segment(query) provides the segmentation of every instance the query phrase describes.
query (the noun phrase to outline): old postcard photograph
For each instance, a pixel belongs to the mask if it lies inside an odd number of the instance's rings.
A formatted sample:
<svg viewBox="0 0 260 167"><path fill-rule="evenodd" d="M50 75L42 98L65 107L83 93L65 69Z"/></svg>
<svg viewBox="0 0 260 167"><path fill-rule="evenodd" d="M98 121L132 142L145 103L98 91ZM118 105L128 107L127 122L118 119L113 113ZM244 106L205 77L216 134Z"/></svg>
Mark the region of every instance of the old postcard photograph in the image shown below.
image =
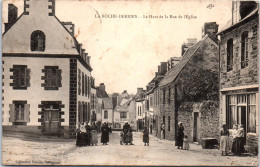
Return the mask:
<svg viewBox="0 0 260 167"><path fill-rule="evenodd" d="M26 166L31 165L62 165L145 166L258 166L259 116L259 1L231 0L112 0L2 0L2 101L1 107L2 115L2 165Z"/></svg>

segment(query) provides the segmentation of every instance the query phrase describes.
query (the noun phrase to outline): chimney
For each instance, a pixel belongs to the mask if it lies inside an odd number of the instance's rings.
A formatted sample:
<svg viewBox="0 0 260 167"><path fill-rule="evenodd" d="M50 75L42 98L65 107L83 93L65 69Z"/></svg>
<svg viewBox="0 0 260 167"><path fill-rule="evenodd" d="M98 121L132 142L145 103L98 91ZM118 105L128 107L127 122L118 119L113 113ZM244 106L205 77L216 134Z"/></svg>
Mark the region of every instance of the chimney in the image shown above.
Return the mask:
<svg viewBox="0 0 260 167"><path fill-rule="evenodd" d="M143 88L137 88L137 94L141 94L139 93L143 92Z"/></svg>
<svg viewBox="0 0 260 167"><path fill-rule="evenodd" d="M158 75L161 75L161 68L162 67L158 66Z"/></svg>
<svg viewBox="0 0 260 167"><path fill-rule="evenodd" d="M18 9L15 5L11 4L8 4L8 23L5 23L5 31L7 31L17 19L18 13Z"/></svg>
<svg viewBox="0 0 260 167"><path fill-rule="evenodd" d="M167 62L161 62L161 67L160 65L161 69L160 72L161 70L161 75L165 75L167 71Z"/></svg>
<svg viewBox="0 0 260 167"><path fill-rule="evenodd" d="M105 91L105 87L104 83L100 83L99 90L101 91Z"/></svg>
<svg viewBox="0 0 260 167"><path fill-rule="evenodd" d="M217 22L206 22L202 28L202 38L207 34L211 35L213 37L217 38L216 32L217 34L219 25L217 24L215 23Z"/></svg>
<svg viewBox="0 0 260 167"><path fill-rule="evenodd" d="M73 36L74 36L75 26L72 22L62 22L62 23L65 27L71 34Z"/></svg>

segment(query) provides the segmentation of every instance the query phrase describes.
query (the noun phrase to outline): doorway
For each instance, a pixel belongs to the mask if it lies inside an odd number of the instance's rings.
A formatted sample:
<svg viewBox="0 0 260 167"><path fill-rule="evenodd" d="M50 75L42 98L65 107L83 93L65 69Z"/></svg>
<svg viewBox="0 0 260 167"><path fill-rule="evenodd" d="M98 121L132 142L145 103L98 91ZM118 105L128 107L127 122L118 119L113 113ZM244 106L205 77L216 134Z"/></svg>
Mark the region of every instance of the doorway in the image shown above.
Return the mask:
<svg viewBox="0 0 260 167"><path fill-rule="evenodd" d="M59 112L60 110L58 105L45 105L44 108L44 125L45 133L50 134L57 134L59 130L60 121L59 120Z"/></svg>
<svg viewBox="0 0 260 167"><path fill-rule="evenodd" d="M193 142L197 142L198 140L198 112L194 112L194 116L193 129Z"/></svg>

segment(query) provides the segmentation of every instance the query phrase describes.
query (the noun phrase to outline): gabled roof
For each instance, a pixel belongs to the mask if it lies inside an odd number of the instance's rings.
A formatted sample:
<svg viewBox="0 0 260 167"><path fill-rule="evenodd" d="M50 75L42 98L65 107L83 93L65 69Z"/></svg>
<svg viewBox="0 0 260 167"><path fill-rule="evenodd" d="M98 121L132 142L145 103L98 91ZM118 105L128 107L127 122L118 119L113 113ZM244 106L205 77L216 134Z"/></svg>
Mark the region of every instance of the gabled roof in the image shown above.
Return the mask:
<svg viewBox="0 0 260 167"><path fill-rule="evenodd" d="M103 98L102 101L103 99L104 109L113 109L112 100L112 99L108 97L109 98Z"/></svg>
<svg viewBox="0 0 260 167"><path fill-rule="evenodd" d="M124 104L116 107L115 110L116 111L128 111L130 103L131 103L132 99L124 99L126 100Z"/></svg>
<svg viewBox="0 0 260 167"><path fill-rule="evenodd" d="M159 84L159 86L165 86L170 83L173 82L178 75L189 61L196 52L204 42L207 38L211 38L212 40L216 42L216 40L207 34L206 34L203 39L199 41L192 46L186 51L182 57L182 59L171 69L167 72L165 76L161 81Z"/></svg>

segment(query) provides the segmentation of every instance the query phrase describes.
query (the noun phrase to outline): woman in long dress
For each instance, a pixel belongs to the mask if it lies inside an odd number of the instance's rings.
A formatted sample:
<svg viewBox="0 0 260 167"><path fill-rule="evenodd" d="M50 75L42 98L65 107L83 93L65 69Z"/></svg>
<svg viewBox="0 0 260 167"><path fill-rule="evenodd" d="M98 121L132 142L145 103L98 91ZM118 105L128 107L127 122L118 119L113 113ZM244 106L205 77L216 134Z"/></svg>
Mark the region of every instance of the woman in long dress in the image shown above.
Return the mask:
<svg viewBox="0 0 260 167"><path fill-rule="evenodd" d="M145 145L149 146L149 132L147 128L148 127L144 127L143 136L143 142L145 143L144 146L147 146Z"/></svg>
<svg viewBox="0 0 260 167"><path fill-rule="evenodd" d="M78 133L77 131L77 135L76 138L77 136L76 141L76 146L83 147L81 146L86 146L85 138L86 132L85 126L83 122L81 125L80 123L80 127Z"/></svg>
<svg viewBox="0 0 260 167"><path fill-rule="evenodd" d="M240 154L244 152L244 130L243 125L240 125L240 126L238 130L238 125L235 125L236 132L234 136L234 139L232 147L232 152L236 155L242 155Z"/></svg>
<svg viewBox="0 0 260 167"><path fill-rule="evenodd" d="M226 125L223 125L223 130L221 130L220 146L221 155L227 155L228 147L229 132L226 127Z"/></svg>
<svg viewBox="0 0 260 167"><path fill-rule="evenodd" d="M102 132L101 137L101 143L103 143L103 145L107 145L107 144L109 141L109 134L111 131L109 127L108 126L107 122L104 122L104 123L101 128L101 134Z"/></svg>
<svg viewBox="0 0 260 167"><path fill-rule="evenodd" d="M183 142L184 132L184 128L181 122L179 122L178 125L177 134L176 139L175 146L178 146L177 149L183 149Z"/></svg>

